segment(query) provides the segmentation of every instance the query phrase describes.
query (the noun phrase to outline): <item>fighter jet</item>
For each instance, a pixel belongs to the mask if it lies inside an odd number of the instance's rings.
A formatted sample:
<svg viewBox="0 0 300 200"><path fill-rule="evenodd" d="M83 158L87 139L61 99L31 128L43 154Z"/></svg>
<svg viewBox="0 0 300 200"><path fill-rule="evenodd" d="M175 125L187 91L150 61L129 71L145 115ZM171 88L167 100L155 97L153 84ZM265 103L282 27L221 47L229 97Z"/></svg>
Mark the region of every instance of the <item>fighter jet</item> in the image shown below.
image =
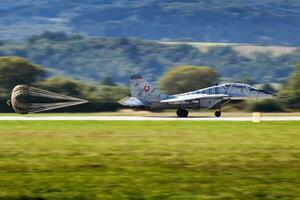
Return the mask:
<svg viewBox="0 0 300 200"><path fill-rule="evenodd" d="M219 109L215 113L215 117L220 117L222 105L232 100L257 99L269 99L274 97L276 95L269 92L254 88L254 87L246 84L240 83L230 83L217 85L193 91L189 92L171 95L167 94L160 93L158 89L154 87L146 81L139 75L134 75L129 78L131 93L131 97L126 97L120 100L119 103L126 106L137 108L143 107L149 109L177 109L177 117L188 117L188 109L204 109L215 108Z"/></svg>

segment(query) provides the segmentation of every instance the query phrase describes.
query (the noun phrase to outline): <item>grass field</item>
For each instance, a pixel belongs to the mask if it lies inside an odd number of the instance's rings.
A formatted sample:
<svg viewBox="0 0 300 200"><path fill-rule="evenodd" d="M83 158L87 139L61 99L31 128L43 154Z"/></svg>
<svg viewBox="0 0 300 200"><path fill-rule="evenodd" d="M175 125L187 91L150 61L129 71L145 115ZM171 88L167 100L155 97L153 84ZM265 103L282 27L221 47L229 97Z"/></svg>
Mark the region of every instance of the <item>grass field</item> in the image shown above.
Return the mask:
<svg viewBox="0 0 300 200"><path fill-rule="evenodd" d="M174 199L300 199L300 122L271 122L256 124L248 122L194 122L190 121L154 122L123 122L53 121L49 122L41 121L32 122L24 121L0 121L0 199Z"/></svg>

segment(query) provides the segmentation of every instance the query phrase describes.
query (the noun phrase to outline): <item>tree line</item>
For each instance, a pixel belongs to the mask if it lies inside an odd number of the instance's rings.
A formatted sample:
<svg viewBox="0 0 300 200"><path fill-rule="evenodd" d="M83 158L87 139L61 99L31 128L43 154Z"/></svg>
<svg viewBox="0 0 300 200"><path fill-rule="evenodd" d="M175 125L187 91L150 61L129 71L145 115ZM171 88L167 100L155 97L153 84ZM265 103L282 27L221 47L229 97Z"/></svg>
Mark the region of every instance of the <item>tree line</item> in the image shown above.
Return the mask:
<svg viewBox="0 0 300 200"><path fill-rule="evenodd" d="M31 63L24 58L13 56L7 57L0 57L0 112L9 112L13 111L6 105L6 100L10 97L10 93L14 86L21 84L26 84L47 90L88 100L92 103L72 108L68 108L60 110L64 112L86 112L109 111L113 111L122 107L118 104L118 100L130 94L128 85L121 84L116 84L111 77L107 77L100 82L85 82L64 76L49 76L45 67ZM198 66L182 65L170 69L164 75L160 77L157 85L160 87L161 91L170 94L185 92L210 86L220 82L220 76L214 68L207 66ZM240 102L229 105L231 109L238 108L243 108L252 111L291 111L300 109L300 62L295 66L295 70L286 82L279 88L275 88L270 84L261 85L261 88L267 91L277 93L278 97L274 99L268 100L245 102Z"/></svg>

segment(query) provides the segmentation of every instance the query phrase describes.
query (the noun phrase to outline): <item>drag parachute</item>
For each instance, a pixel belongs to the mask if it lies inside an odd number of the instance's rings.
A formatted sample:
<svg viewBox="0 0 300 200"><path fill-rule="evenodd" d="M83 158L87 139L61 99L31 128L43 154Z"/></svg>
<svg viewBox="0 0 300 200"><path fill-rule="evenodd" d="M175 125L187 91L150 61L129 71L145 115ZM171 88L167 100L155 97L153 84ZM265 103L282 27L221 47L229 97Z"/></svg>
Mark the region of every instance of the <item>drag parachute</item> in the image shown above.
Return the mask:
<svg viewBox="0 0 300 200"><path fill-rule="evenodd" d="M87 103L88 101L81 99L68 96L56 93L25 85L18 85L12 90L11 99L7 103L12 106L15 112L22 114L34 113L46 111L61 108L82 104Z"/></svg>

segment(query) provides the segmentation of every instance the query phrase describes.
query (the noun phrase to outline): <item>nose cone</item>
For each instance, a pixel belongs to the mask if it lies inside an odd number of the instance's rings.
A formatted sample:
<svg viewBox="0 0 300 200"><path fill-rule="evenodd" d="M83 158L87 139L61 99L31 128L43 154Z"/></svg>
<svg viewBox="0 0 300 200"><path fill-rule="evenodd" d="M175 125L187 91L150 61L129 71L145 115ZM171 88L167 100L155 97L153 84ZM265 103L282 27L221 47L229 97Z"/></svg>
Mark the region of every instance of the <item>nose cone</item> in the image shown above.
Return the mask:
<svg viewBox="0 0 300 200"><path fill-rule="evenodd" d="M263 99L270 99L276 96L276 94L273 94L273 93L262 90L258 90L259 97Z"/></svg>

